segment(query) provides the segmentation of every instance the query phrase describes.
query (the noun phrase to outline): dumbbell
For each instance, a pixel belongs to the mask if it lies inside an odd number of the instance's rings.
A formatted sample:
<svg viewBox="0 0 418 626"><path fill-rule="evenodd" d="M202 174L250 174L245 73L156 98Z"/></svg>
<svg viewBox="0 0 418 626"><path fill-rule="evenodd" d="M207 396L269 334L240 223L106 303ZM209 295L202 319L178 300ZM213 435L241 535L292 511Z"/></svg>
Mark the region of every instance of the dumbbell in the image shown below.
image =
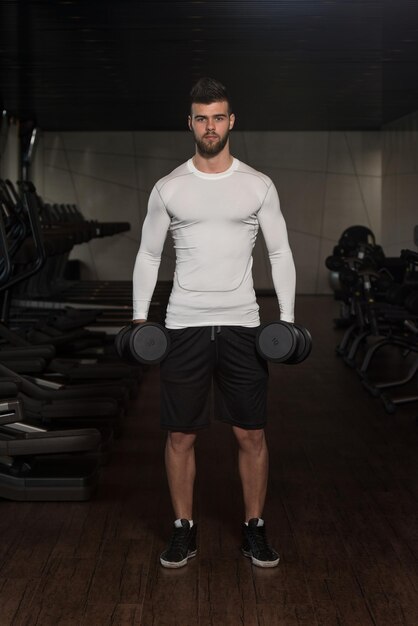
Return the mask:
<svg viewBox="0 0 418 626"><path fill-rule="evenodd" d="M150 322L146 322L138 324L131 323L130 325L123 327L115 337L115 345L118 355L125 360L133 364L146 364L150 365L159 363L165 358L170 348L170 338L165 328L158 323Z"/></svg>
<svg viewBox="0 0 418 626"><path fill-rule="evenodd" d="M307 329L297 324L292 324L282 321L263 324L260 328L256 337L256 348L260 355L265 359L276 363L293 364L298 364L305 360L310 354L312 347L312 337Z"/></svg>

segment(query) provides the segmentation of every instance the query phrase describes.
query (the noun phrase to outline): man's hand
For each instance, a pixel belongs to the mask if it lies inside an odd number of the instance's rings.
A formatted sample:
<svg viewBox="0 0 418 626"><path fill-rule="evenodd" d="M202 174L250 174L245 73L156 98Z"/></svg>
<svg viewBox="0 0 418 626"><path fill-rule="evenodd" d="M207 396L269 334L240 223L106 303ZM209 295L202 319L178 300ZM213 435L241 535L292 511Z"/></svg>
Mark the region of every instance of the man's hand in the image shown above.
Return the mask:
<svg viewBox="0 0 418 626"><path fill-rule="evenodd" d="M139 324L144 323L148 320L144 319L134 319L136 320L132 320L133 325L134 324Z"/></svg>

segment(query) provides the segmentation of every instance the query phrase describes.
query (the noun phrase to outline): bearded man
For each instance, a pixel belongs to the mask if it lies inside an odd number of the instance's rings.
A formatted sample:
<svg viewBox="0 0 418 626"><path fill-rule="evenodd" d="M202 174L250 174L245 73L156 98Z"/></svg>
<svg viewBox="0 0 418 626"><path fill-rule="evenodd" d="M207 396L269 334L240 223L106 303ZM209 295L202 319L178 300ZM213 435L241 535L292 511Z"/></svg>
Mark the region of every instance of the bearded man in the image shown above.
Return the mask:
<svg viewBox="0 0 418 626"><path fill-rule="evenodd" d="M268 251L281 320L292 323L294 319L295 269L277 191L270 178L236 159L230 154L229 138L235 119L225 87L215 79L202 78L193 87L188 125L194 136L195 155L156 183L151 193L133 278L135 323L145 322L156 281L166 234L170 229L176 253L176 262L172 290L166 312L165 324L171 339L171 350L160 366L161 384L161 425L167 432L165 463L175 520L171 540L160 556L161 565L168 568L181 568L197 553L196 533L197 525L193 519L193 492L195 476L195 443L198 432L209 426L209 398L213 382L216 417L231 427L237 440L239 473L242 485L244 508L242 553L258 567L275 567L279 562L279 554L268 543L263 515L268 476L268 452L265 434L268 369L266 362L257 354L255 339L260 322L252 275L252 253L258 230L262 230Z"/></svg>

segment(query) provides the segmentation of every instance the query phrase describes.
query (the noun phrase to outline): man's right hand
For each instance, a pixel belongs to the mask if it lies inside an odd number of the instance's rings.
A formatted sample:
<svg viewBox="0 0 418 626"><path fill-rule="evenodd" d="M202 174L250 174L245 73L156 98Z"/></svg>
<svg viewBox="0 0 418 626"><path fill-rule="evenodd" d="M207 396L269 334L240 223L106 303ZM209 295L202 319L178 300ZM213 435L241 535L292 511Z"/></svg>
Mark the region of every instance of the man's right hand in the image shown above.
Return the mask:
<svg viewBox="0 0 418 626"><path fill-rule="evenodd" d="M148 320L144 319L134 319L136 320L132 320L133 325L134 324L139 324L144 323Z"/></svg>

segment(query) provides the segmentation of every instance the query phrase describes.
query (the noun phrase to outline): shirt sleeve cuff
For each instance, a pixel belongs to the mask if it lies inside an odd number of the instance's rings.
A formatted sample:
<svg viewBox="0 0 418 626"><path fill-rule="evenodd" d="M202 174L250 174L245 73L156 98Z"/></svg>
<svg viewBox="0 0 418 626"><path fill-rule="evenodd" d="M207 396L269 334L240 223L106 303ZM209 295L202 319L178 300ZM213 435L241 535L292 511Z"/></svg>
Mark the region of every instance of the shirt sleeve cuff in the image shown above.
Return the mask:
<svg viewBox="0 0 418 626"><path fill-rule="evenodd" d="M289 323L294 323L294 316L292 315L287 315L283 314L280 316L280 320Z"/></svg>

